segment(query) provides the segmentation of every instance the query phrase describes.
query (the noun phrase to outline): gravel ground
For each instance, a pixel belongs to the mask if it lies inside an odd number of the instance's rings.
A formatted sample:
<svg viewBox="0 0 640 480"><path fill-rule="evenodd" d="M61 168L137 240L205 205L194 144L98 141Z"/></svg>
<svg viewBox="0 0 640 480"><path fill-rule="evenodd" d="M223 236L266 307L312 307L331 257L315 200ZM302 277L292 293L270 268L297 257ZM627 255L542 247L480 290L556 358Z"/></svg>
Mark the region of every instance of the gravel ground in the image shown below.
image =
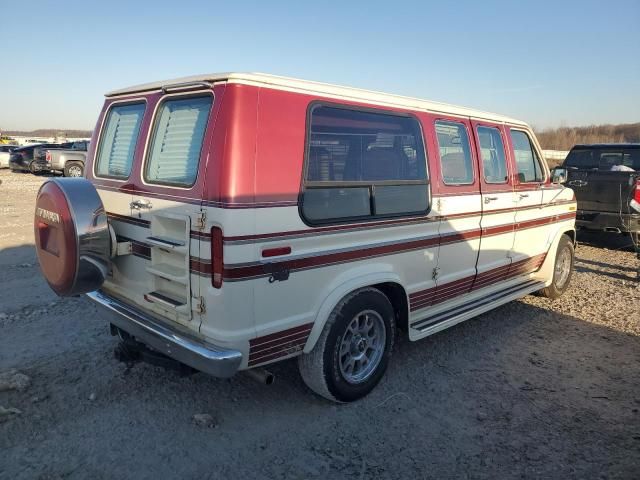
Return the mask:
<svg viewBox="0 0 640 480"><path fill-rule="evenodd" d="M115 341L93 307L84 298L58 299L48 288L40 275L33 248L32 213L35 195L43 177L0 172L0 373L15 369L31 379L0 395L0 478L347 478L640 478L640 286L636 279L637 260L620 236L581 235L571 289L558 301L529 296L414 344L400 338L386 378L367 398L354 404L337 406L312 395L303 385L293 361L275 365L276 384L266 388L241 375L225 381L200 374L186 377L142 363L130 368L113 360Z"/></svg>

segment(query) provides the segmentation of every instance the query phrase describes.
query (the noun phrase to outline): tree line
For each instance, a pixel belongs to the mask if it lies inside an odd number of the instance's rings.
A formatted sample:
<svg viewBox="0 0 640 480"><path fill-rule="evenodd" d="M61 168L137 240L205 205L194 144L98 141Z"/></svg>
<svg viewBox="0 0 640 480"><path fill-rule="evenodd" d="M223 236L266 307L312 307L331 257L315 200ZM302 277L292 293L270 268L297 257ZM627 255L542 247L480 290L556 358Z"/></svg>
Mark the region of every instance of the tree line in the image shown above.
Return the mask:
<svg viewBox="0 0 640 480"><path fill-rule="evenodd" d="M561 127L536 131L536 135L543 149L548 150L570 150L575 144L610 143L640 143L640 123L632 123L634 124L600 125L596 125L581 127Z"/></svg>

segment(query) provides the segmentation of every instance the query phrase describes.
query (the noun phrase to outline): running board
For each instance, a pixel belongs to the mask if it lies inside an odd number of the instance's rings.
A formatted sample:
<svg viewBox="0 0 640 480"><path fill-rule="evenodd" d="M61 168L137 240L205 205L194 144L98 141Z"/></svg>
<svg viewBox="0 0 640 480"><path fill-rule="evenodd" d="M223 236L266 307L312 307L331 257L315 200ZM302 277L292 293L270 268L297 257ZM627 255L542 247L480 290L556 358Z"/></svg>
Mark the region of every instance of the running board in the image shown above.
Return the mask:
<svg viewBox="0 0 640 480"><path fill-rule="evenodd" d="M546 283L535 280L530 280L503 289L484 297L479 298L471 302L455 307L451 309L417 321L409 327L415 331L415 336L423 337L449 327L485 312L498 306L522 297L528 294L543 289Z"/></svg>

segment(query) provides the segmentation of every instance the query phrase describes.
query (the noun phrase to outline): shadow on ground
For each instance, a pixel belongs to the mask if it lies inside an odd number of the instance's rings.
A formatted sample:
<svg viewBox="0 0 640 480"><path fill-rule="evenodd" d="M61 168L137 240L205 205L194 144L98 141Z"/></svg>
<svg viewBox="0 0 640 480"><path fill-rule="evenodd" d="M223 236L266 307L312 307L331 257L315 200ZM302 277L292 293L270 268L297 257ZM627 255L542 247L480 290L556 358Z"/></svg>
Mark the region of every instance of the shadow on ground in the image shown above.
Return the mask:
<svg viewBox="0 0 640 480"><path fill-rule="evenodd" d="M0 251L2 301L14 296L21 298L24 313L0 323L0 370L16 367L32 378L32 385L26 392L0 392L0 405L19 408L23 413L0 424L1 478L230 478L523 478L634 478L640 456L640 345L637 337L518 301L414 344L400 338L386 378L370 396L351 405L333 405L313 395L304 387L293 360L271 367L278 379L272 387L263 387L242 374L224 381L200 374L184 377L143 363L130 368L113 360L114 338L109 336L107 326L86 299L55 299L32 314L30 305L44 288L36 264L8 277L5 270L11 259L25 256L28 246ZM215 418L215 428L201 428L191 421L195 413L209 413ZM8 292L12 278L22 290ZM32 277L33 284L19 284Z"/></svg>

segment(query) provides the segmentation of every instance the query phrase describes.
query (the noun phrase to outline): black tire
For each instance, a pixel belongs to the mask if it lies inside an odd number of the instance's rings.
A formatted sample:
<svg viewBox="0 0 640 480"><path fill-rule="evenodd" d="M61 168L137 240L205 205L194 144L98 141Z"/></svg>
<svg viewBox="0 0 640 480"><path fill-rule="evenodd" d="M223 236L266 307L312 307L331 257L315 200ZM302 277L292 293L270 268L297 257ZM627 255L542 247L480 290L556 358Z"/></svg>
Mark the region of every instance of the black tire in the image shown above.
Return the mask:
<svg viewBox="0 0 640 480"><path fill-rule="evenodd" d="M554 262L553 279L551 284L540 291L540 295L552 299L557 299L568 289L573 272L575 255L574 245L570 237L565 234L560 238ZM566 276L558 271L558 266L560 262L565 261L564 255L569 255L569 270Z"/></svg>
<svg viewBox="0 0 640 480"><path fill-rule="evenodd" d="M83 177L84 173L84 165L80 162L67 162L64 168L63 175L66 177ZM80 172L80 175L73 174L78 168Z"/></svg>
<svg viewBox="0 0 640 480"><path fill-rule="evenodd" d="M29 165L29 172L34 175L36 175L38 173L35 169L35 165L34 162L31 162Z"/></svg>
<svg viewBox="0 0 640 480"><path fill-rule="evenodd" d="M374 288L368 287L353 292L345 297L334 309L312 351L299 357L298 362L300 373L307 386L317 394L335 402L349 402L357 400L365 396L379 383L387 368L392 352L396 329L394 310L388 298L380 291ZM343 372L341 361L340 348L346 336L349 326L364 317L364 322L369 322L369 315L373 317L372 324L379 325L380 333L384 332L384 341L379 340L378 345L384 345L383 349L379 349L375 363L370 373L360 381L349 381ZM351 334L351 341L353 344L355 335ZM369 347L366 342L364 348ZM369 348L375 352L374 347Z"/></svg>

